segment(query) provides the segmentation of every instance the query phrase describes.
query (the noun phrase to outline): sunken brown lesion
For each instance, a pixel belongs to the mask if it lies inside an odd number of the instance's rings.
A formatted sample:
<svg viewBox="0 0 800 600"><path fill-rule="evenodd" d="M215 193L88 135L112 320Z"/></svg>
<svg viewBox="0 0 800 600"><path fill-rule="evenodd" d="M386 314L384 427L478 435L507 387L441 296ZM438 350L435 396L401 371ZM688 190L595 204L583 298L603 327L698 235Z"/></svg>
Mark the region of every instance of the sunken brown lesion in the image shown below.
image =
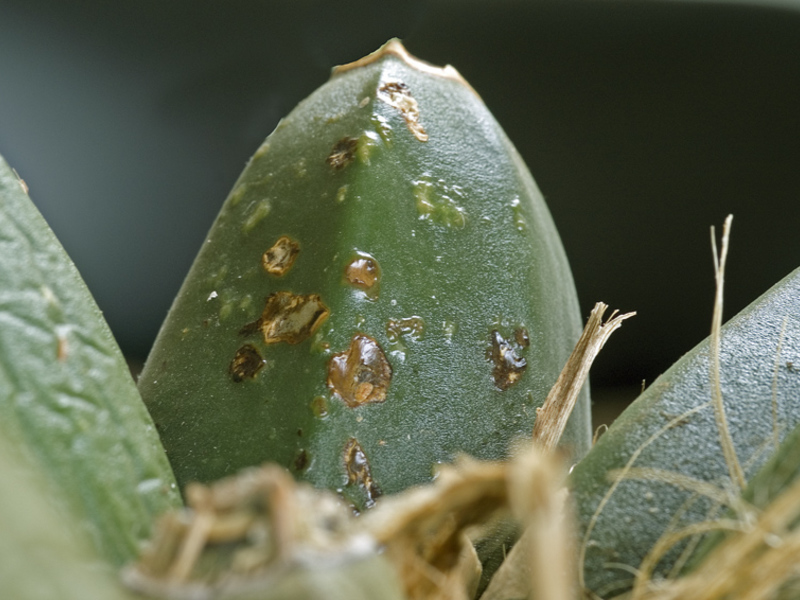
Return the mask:
<svg viewBox="0 0 800 600"><path fill-rule="evenodd" d="M499 331L493 330L491 334L491 345L486 355L493 365L492 374L495 386L503 392L519 381L527 367L526 359L518 355L518 349L501 335Z"/></svg>
<svg viewBox="0 0 800 600"><path fill-rule="evenodd" d="M407 126L416 139L422 142L426 142L429 137L422 124L420 118L419 107L416 99L413 97L409 88L406 84L400 81L389 81L384 83L379 87L377 96L380 100L399 111Z"/></svg>
<svg viewBox="0 0 800 600"><path fill-rule="evenodd" d="M377 298L381 273L379 263L371 256L363 254L354 258L346 265L344 275L347 282L351 285L366 292L371 298Z"/></svg>
<svg viewBox="0 0 800 600"><path fill-rule="evenodd" d="M373 506L376 499L382 495L382 491L375 482L372 475L370 465L365 453L356 438L350 438L345 446L344 453L344 460L345 468L348 479L348 485L356 485L362 488L365 492L367 496L366 506L369 508Z"/></svg>
<svg viewBox="0 0 800 600"><path fill-rule="evenodd" d="M369 403L385 402L392 375L392 369L380 345L372 338L363 334L355 334L347 350L332 356L328 364L327 384L333 393L352 408Z"/></svg>
<svg viewBox="0 0 800 600"><path fill-rule="evenodd" d="M300 244L287 236L282 236L262 255L262 266L266 272L272 275L280 277L287 273L293 266L300 251Z"/></svg>
<svg viewBox="0 0 800 600"><path fill-rule="evenodd" d="M250 344L246 344L239 348L229 366L229 372L234 382L241 382L247 379L253 379L259 371L264 365L264 360L256 348Z"/></svg>
<svg viewBox="0 0 800 600"><path fill-rule="evenodd" d="M296 471L304 471L309 465L309 457L308 453L305 449L301 449L295 456L293 462L293 466Z"/></svg>
<svg viewBox="0 0 800 600"><path fill-rule="evenodd" d="M358 145L358 138L346 137L339 140L334 146L326 161L334 170L341 170L352 162L355 158Z"/></svg>
<svg viewBox="0 0 800 600"><path fill-rule="evenodd" d="M266 344L284 342L297 345L312 335L329 315L330 311L318 294L299 295L286 291L272 293L267 299L265 307L259 319L242 327L239 331L240 335L247 336L252 335L260 331Z"/></svg>

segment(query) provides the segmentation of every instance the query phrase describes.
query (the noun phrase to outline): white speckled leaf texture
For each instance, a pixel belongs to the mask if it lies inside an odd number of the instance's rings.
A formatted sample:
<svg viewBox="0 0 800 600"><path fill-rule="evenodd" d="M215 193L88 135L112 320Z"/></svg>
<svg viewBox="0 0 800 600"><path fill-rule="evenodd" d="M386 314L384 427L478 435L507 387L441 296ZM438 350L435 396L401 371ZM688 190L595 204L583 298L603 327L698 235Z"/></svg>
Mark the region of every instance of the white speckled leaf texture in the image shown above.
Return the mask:
<svg viewBox="0 0 800 600"><path fill-rule="evenodd" d="M16 173L0 158L0 437L47 479L50 502L66 522L72 521L89 535L98 553L117 566L135 557L140 542L148 537L152 520L158 514L181 503L165 453L119 349L92 296L68 256L27 195L26 190Z"/></svg>
<svg viewBox="0 0 800 600"><path fill-rule="evenodd" d="M585 587L598 596L609 599L629 589L642 559L664 533L720 515L727 509L722 500L726 493L738 494L729 477L711 398L709 344L707 338L663 374L626 410L575 469L570 479L580 525L579 539ZM781 440L800 422L800 272L798 268L723 326L720 353L720 385L729 428L740 464L748 481L775 451ZM655 576L669 576L687 545L675 547L659 564Z"/></svg>

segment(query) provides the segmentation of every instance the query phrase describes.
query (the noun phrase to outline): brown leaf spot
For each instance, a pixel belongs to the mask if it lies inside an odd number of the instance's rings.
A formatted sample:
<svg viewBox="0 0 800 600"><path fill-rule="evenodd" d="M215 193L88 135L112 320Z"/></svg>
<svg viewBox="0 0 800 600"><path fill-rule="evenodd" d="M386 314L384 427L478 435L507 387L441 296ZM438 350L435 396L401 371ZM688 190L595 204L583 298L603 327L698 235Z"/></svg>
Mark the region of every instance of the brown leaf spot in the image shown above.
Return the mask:
<svg viewBox="0 0 800 600"><path fill-rule="evenodd" d="M348 283L368 293L371 298L376 299L378 294L378 286L380 279L380 268L378 263L373 257L366 254L362 254L350 261L345 268L345 278Z"/></svg>
<svg viewBox="0 0 800 600"><path fill-rule="evenodd" d="M265 252L262 257L262 266L269 274L277 276L283 276L293 265L300 251L300 247L298 243L286 236L281 236L272 247Z"/></svg>
<svg viewBox="0 0 800 600"><path fill-rule="evenodd" d="M354 438L350 438L345 446L344 453L344 459L345 467L348 479L348 485L357 485L363 488L367 496L366 506L369 508L373 506L376 499L382 495L382 492L373 480L369 463L367 458L363 450L358 441Z"/></svg>
<svg viewBox="0 0 800 600"><path fill-rule="evenodd" d="M281 291L271 294L268 298L260 319L256 322L258 327L263 333L265 344L271 344L281 342L286 342L290 344L298 344L309 337L329 315L329 310L322 301L319 295L314 294L306 295L297 295L287 291ZM251 331L254 324L244 326L243 331Z"/></svg>
<svg viewBox="0 0 800 600"><path fill-rule="evenodd" d="M57 335L57 358L59 362L63 362L67 359L69 352L69 345L66 337L61 336L63 335Z"/></svg>
<svg viewBox="0 0 800 600"><path fill-rule="evenodd" d="M516 343L522 348L526 348L530 346L530 340L528 330L524 327L520 327L515 330L514 334Z"/></svg>
<svg viewBox="0 0 800 600"><path fill-rule="evenodd" d="M339 397L351 408L370 402L376 403L385 401L392 374L392 369L378 343L370 337L362 334L356 334L352 339L347 350L332 357L329 362L327 383L333 394Z"/></svg>
<svg viewBox="0 0 800 600"><path fill-rule="evenodd" d="M491 331L491 347L489 353L489 357L494 366L492 372L495 385L501 390L505 391L519 380L527 367L527 362L525 358L518 356L515 350L509 342L503 338L497 330Z"/></svg>
<svg viewBox="0 0 800 600"><path fill-rule="evenodd" d="M238 349L232 361L229 366L229 371L234 382L240 382L248 378L252 379L264 365L264 361L257 349L248 343Z"/></svg>
<svg viewBox="0 0 800 600"><path fill-rule="evenodd" d="M306 469L308 465L309 459L307 451L302 448L295 457L293 464L296 471L302 471Z"/></svg>
<svg viewBox="0 0 800 600"><path fill-rule="evenodd" d="M355 157L358 143L357 138L345 137L338 141L334 146L326 161L334 170L341 170L353 161Z"/></svg>
<svg viewBox="0 0 800 600"><path fill-rule="evenodd" d="M407 85L399 81L390 81L383 84L378 91L378 98L385 103L399 111L405 122L408 128L418 140L424 142L428 140L428 135L425 130L420 121L420 115L417 101L412 95Z"/></svg>

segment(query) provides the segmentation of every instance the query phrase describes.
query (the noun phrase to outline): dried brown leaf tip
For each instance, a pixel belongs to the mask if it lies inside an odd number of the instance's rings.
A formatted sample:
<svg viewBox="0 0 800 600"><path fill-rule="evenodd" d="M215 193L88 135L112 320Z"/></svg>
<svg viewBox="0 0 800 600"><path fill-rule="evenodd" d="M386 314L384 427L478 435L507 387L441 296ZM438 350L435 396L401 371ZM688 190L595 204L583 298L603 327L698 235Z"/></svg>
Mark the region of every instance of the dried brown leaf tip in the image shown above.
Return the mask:
<svg viewBox="0 0 800 600"><path fill-rule="evenodd" d="M294 264L300 250L299 244L287 236L281 236L272 247L265 252L262 257L262 266L267 273L276 276L282 276L288 272Z"/></svg>
<svg viewBox="0 0 800 600"><path fill-rule="evenodd" d="M344 453L344 462L348 480L348 485L356 485L360 487L365 491L367 498L365 505L368 509L375 505L375 500L382 495L382 492L373 479L369 462L359 442L354 438L350 438L345 446Z"/></svg>
<svg viewBox="0 0 800 600"><path fill-rule="evenodd" d="M254 378L258 372L264 365L264 360L256 348L250 344L246 344L238 349L229 367L229 371L234 382L241 382L245 380Z"/></svg>
<svg viewBox="0 0 800 600"><path fill-rule="evenodd" d="M492 374L495 386L503 392L519 381L527 366L527 360L519 355L520 350L530 345L527 331L523 328L518 328L515 333L515 345L507 340L496 330L491 331L491 346L487 352L487 356L493 365Z"/></svg>
<svg viewBox="0 0 800 600"><path fill-rule="evenodd" d="M339 140L334 146L326 161L333 169L340 170L347 166L354 160L358 146L358 138L346 137Z"/></svg>
<svg viewBox="0 0 800 600"><path fill-rule="evenodd" d="M367 403L385 401L392 374L392 370L382 349L374 339L362 334L356 334L352 339L347 350L332 356L329 362L327 383L332 392L350 407L356 407Z"/></svg>
<svg viewBox="0 0 800 600"><path fill-rule="evenodd" d="M385 103L399 111L411 133L421 142L427 141L429 137L420 120L420 115L417 101L412 95L408 87L405 83L398 81L389 81L382 84L378 90L378 98Z"/></svg>

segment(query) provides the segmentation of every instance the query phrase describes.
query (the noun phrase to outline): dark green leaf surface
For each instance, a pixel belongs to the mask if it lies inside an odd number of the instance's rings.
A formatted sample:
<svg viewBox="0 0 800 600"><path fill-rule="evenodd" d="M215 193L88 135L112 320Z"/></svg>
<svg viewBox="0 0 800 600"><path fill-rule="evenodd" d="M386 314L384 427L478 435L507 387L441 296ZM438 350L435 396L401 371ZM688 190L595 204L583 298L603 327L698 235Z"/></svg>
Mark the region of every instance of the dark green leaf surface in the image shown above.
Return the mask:
<svg viewBox="0 0 800 600"><path fill-rule="evenodd" d="M585 562L583 573L586 587L601 597L611 597L627 589L632 581L632 569L636 569L649 550L666 530L675 530L690 523L706 520L726 510L719 498L711 499L698 486L685 478L711 483L724 496L725 489L737 495L721 450L720 437L711 400L709 346L708 339L689 352L657 380L619 418L571 474L571 484L579 518ZM800 421L800 270L794 271L722 327L720 361L721 389L733 443L747 479L751 478L772 454L779 443ZM667 575L678 557L678 547L661 564L656 574ZM643 477L642 468L679 474L683 479L669 481L666 473ZM619 481L619 470L630 467L629 476Z"/></svg>
<svg viewBox="0 0 800 600"><path fill-rule="evenodd" d="M580 335L581 322L571 273L555 227L538 189L511 143L478 97L459 77L437 69L420 67L386 51L367 64L338 73L286 117L252 159L223 206L163 326L138 384L158 427L179 482L213 480L270 459L320 486L341 490L361 507L381 490L388 494L431 478L436 465L463 451L485 460L503 457L516 436L530 436L535 415ZM385 397L347 404L327 383L332 358L348 349L357 334L371 338L391 368L390 378L362 372L356 383L386 384ZM307 339L267 344L259 327L270 294L318 295L331 314ZM588 390L584 390L563 441L578 457L587 450L590 438ZM262 255L284 235L300 246L294 265L281 276L262 268ZM368 255L379 265L380 283L367 290L348 281L347 266ZM525 359L526 370L508 375L497 364ZM360 450L346 454L355 439Z"/></svg>
<svg viewBox="0 0 800 600"><path fill-rule="evenodd" d="M35 464L51 483L50 496L65 520L76 520L87 531L100 553L117 565L135 557L138 544L148 537L152 518L180 501L165 454L124 360L98 308L71 261L26 194L14 171L0 158L0 436Z"/></svg>

